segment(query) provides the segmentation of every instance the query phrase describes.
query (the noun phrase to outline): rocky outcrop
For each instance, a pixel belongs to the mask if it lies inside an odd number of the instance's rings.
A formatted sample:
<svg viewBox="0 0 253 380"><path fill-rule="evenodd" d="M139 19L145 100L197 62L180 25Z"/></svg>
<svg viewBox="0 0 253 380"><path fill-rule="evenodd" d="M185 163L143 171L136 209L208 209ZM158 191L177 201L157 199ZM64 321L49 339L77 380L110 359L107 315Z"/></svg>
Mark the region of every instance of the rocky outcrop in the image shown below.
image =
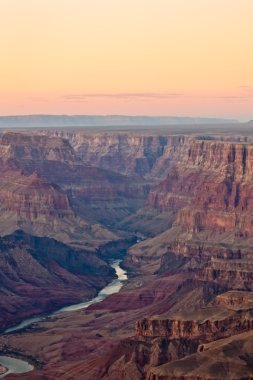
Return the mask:
<svg viewBox="0 0 253 380"><path fill-rule="evenodd" d="M245 309L253 308L253 292L237 291L228 291L230 292L223 293L217 296L214 301L214 305L223 306L221 305L226 306L231 308L235 307L236 308L242 308L240 309L247 308Z"/></svg>
<svg viewBox="0 0 253 380"><path fill-rule="evenodd" d="M186 340L170 340L163 338L158 338L150 340L143 340L143 341L132 338L122 341L120 344L112 354L115 358L113 365L109 366L106 375L102 376L101 379L106 380L117 380L119 377L125 380L128 379L141 380L146 378L145 374L149 368L159 366L166 362L179 359L196 352L197 346L195 342Z"/></svg>
<svg viewBox="0 0 253 380"><path fill-rule="evenodd" d="M229 289L244 290L253 290L253 263L242 259L236 260L224 260L214 259L210 260L204 268L200 270L199 276L205 280L216 282L220 284L226 284Z"/></svg>
<svg viewBox="0 0 253 380"><path fill-rule="evenodd" d="M223 379L239 379L252 380L252 357L253 333L252 332L241 334L219 341L208 344L205 350L186 357L180 360L165 364L149 370L147 377L148 380L205 380L210 379L214 380Z"/></svg>
<svg viewBox="0 0 253 380"><path fill-rule="evenodd" d="M177 339L183 339L194 340L198 342L198 344L203 343L207 343L219 339L228 337L232 335L252 330L253 328L253 314L251 312L228 312L211 307L210 310L206 309L198 314L196 312L197 319L183 319L182 317L174 318L169 318L163 317L159 318L144 319L136 323L136 332L137 336L146 337L165 337L172 340ZM201 320L202 314L205 314L205 318Z"/></svg>
<svg viewBox="0 0 253 380"><path fill-rule="evenodd" d="M173 369L177 364L181 370L180 363L189 362L189 365L197 369L195 358L204 355L208 357L205 352L210 349L210 345L222 346L226 339L230 339L231 342L239 342L241 337L246 332L251 336L253 325L253 309L245 306L244 310L241 310L242 303L232 309L224 305L217 307L210 306L191 312L186 312L182 314L168 316L164 315L139 320L136 324L136 336L122 341L111 354L111 360L107 365L106 374L100 378L105 379L115 379L120 375L123 379L127 379L134 375L133 379L162 379L165 374L171 379L170 375L176 375L176 372L164 371L167 367ZM199 379L206 379L206 377L199 377ZM234 354L236 358L236 350ZM187 375L187 367L185 367Z"/></svg>
<svg viewBox="0 0 253 380"><path fill-rule="evenodd" d="M223 347L228 338L232 345L238 345L241 337L246 333L252 336L253 324L253 310L247 302L244 302L240 292L234 292L233 299L238 301L233 303L233 307L224 303L220 303L219 299L222 295L217 297L209 306L192 312L187 312L168 316L164 315L143 319L136 322L136 333L135 337L122 341L113 354L114 358L113 364L107 370L107 375L102 377L104 379L116 379L117 372L124 379L130 378L133 368L138 369L136 379L179 379L183 378L188 379L188 377L176 377L180 374L185 375L193 374L189 370L195 368L197 374L199 363L198 358L204 356L209 364L207 351L211 350L210 346L219 347ZM230 373L225 365L224 372L224 380ZM233 355L238 362L238 355L235 350ZM240 351L244 355L248 348L246 343L245 350ZM200 376L195 379L205 379L210 377ZM241 364L239 374L243 373ZM226 292L223 297L227 298ZM250 367L245 367L248 371ZM177 371L173 372L176 367Z"/></svg>

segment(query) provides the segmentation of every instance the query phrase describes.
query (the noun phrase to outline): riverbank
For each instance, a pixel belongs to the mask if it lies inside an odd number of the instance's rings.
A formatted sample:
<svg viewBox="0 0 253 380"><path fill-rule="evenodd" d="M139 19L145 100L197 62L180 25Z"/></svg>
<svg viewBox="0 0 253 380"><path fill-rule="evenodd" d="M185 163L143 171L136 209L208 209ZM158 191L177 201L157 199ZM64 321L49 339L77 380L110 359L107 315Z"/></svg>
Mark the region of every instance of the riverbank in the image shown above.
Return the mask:
<svg viewBox="0 0 253 380"><path fill-rule="evenodd" d="M3 378L9 374L20 374L29 372L33 370L34 366L23 360L18 359L11 357L4 356L0 356L0 371L2 367L4 372L0 373L0 378Z"/></svg>
<svg viewBox="0 0 253 380"><path fill-rule="evenodd" d="M115 260L111 263L111 267L116 271L117 278L113 280L99 292L97 296L90 300L85 302L80 303L67 306L47 315L30 318L23 321L19 324L15 326L9 328L5 330L4 334L18 332L36 322L40 322L51 317L55 317L60 314L67 312L75 311L85 309L89 306L102 301L110 295L117 293L121 290L124 281L128 280L127 272L123 269L120 266L122 260ZM0 368L2 368L2 374L0 371L0 378L4 377L10 373L24 373L32 371L35 367L23 360L14 358L10 356L0 356Z"/></svg>
<svg viewBox="0 0 253 380"><path fill-rule="evenodd" d="M8 369L7 368L2 366L1 364L0 367L0 378L4 377L2 376L6 374L7 371L8 373Z"/></svg>
<svg viewBox="0 0 253 380"><path fill-rule="evenodd" d="M4 330L2 334L7 334L22 330L27 327L34 323L40 322L52 316L54 316L60 313L79 310L84 309L93 304L103 301L107 297L112 294L119 292L123 285L123 281L126 281L128 278L126 271L120 267L122 260L112 260L111 267L116 271L117 278L115 279L101 290L96 297L88 301L83 302L66 306L46 315L42 315L36 316L26 319L22 321L18 324Z"/></svg>
<svg viewBox="0 0 253 380"><path fill-rule="evenodd" d="M123 285L123 281L128 280L127 272L119 266L123 260L112 260L111 267L116 271L117 278L113 280L99 292L97 296L92 299L91 300L66 306L59 309L51 313L32 317L22 321L18 324L8 328L1 333L3 334L7 334L22 330L28 327L34 323L40 322L50 317L58 314L64 312L80 310L86 308L91 305L95 303L103 301L106 297L112 294L119 292Z"/></svg>

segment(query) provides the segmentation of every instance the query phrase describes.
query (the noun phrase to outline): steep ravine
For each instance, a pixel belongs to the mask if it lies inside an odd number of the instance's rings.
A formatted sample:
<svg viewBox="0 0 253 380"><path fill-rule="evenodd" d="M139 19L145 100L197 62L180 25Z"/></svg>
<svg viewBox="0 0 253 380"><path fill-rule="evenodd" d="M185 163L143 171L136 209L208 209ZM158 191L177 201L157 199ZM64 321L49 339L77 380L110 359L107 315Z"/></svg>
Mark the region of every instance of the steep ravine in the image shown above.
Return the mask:
<svg viewBox="0 0 253 380"><path fill-rule="evenodd" d="M41 238L28 235L21 231L17 231L13 234L0 238L0 291L1 295L0 302L1 307L0 328L3 329L13 324L18 324L20 320L29 318L37 314L42 314L55 310L72 303L77 303L84 299L92 299L103 288L115 278L115 272L109 264L110 260L115 259L120 256L122 258L127 247L134 243L136 238L123 239L101 247L101 251L90 252L83 249L73 248L50 238Z"/></svg>
<svg viewBox="0 0 253 380"><path fill-rule="evenodd" d="M121 268L120 264L122 260L113 260L111 264L110 263L111 268L115 271L117 278L113 280L101 290L99 291L98 295L90 300L83 302L65 306L53 312L54 313L45 314L41 316L37 316L30 318L24 320L15 326L8 328L1 333L6 334L11 333L22 330L27 327L34 323L42 321L51 317L52 316L57 316L57 314L71 311L75 311L84 309L92 305L102 301L108 296L115 293L119 292L122 286L123 286L123 282L127 280L127 275L126 271Z"/></svg>
<svg viewBox="0 0 253 380"><path fill-rule="evenodd" d="M31 324L40 322L51 317L56 317L60 314L67 312L76 311L85 309L91 305L95 304L102 301L107 297L115 293L119 292L122 286L123 286L123 282L127 280L127 273L120 266L121 260L114 260L111 264L111 268L115 270L117 278L107 285L99 292L97 296L92 299L88 301L66 306L50 314L46 314L42 316L35 317L23 320L18 325L5 329L2 334L6 335L6 334L18 332L30 326ZM5 356L1 355L0 358L0 365L3 365L6 371L2 376L0 373L0 378L4 377L11 373L16 374L21 374L26 373L31 371L35 368L27 362L19 359L14 358L10 356Z"/></svg>
<svg viewBox="0 0 253 380"><path fill-rule="evenodd" d="M253 194L252 176L253 172L253 151L250 143L236 139L200 136L152 136L137 134L99 134L78 132L58 131L58 138L69 138L73 149L82 163L105 170L110 167L121 176L136 178L137 188L140 178L153 186L149 193L144 207L128 216L128 226L121 221L120 228L132 228L140 232L137 244L130 247L124 260L124 267L129 267L130 280L122 290L87 308L73 313L62 313L18 334L8 334L0 339L1 347L8 347L34 357L42 363L42 367L33 372L34 380L46 376L65 379L142 380L161 380L252 379L253 285L253 252L252 248ZM107 260L111 242L107 242L98 259ZM156 226L159 217L168 221L161 235ZM137 228L137 219L140 226L145 222L145 230L153 230L153 234L142 236L143 231Z"/></svg>

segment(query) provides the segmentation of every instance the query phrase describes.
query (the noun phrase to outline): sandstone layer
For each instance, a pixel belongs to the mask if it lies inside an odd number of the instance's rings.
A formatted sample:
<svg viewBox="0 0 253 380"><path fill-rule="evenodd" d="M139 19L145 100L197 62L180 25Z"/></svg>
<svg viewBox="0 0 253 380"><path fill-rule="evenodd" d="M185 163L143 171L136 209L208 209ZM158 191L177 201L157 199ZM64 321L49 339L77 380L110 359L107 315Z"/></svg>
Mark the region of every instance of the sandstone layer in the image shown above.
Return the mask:
<svg viewBox="0 0 253 380"><path fill-rule="evenodd" d="M17 229L22 229L23 231L32 235L52 237L63 242L74 245L86 246L92 248L111 240L116 239L116 235L97 223L91 222L77 215L71 206L67 195L63 190L56 185L48 182L35 173L28 175L24 174L18 169L8 167L2 171L0 189L1 211L0 234L4 235L12 233Z"/></svg>
<svg viewBox="0 0 253 380"><path fill-rule="evenodd" d="M114 217L114 227L136 231L139 242L129 249L123 264L128 270L129 280L122 291L85 310L56 317L32 326L29 331L0 338L1 352L14 351L35 358L40 364L30 375L30 379L57 378L67 379L142 380L161 380L252 379L253 275L252 247L253 203L253 149L249 139L242 136L174 136L140 133L86 133L82 131L57 131L44 133L52 136L47 138L68 139L75 158L59 162L46 158L37 162L26 157L19 161L26 176L31 176L34 170L38 170L40 178L49 183L54 179L69 202L70 209L80 210L82 219L89 208L82 205L90 199L111 199L116 196L118 189L128 203L136 188L136 196L139 200L118 225ZM92 176L105 185L106 193L102 194ZM78 190L78 179L86 170L88 181L81 180ZM61 178L59 167L66 169L66 180ZM70 195L71 191L77 196L78 201L74 202ZM88 214L96 219L100 213ZM102 222L109 223L109 219L104 218Z"/></svg>
<svg viewBox="0 0 253 380"><path fill-rule="evenodd" d="M134 212L139 208L143 206L150 186L148 182L140 178L138 179L130 177L113 172L113 166L107 170L90 166L88 162L82 162L77 152L71 146L67 140L59 137L48 137L44 135L28 135L24 133L5 133L0 140L0 158L2 161L2 166L11 169L15 168L21 170L21 174L27 175L31 175L35 173L46 182L59 186L63 191L76 214L86 219L91 219L91 221L110 225L117 223Z"/></svg>
<svg viewBox="0 0 253 380"><path fill-rule="evenodd" d="M251 256L251 228L253 217L251 201L252 197L252 146L249 144L192 139L182 147L179 161L175 162L169 171L166 179L150 191L147 202L149 206L157 209L162 213L166 211L174 214L174 222L169 230L151 240L147 240L137 246L130 253L129 259L136 263L144 256L146 260L155 261L158 269L163 255L173 253L193 258L195 263L202 260L202 266L208 263L209 269L203 274L206 278L219 276L225 281L233 281L236 275L234 271L238 269L237 277L241 279L238 284L241 289L251 287L251 270L248 264ZM220 262L211 261L211 256L215 257ZM217 267L221 269L220 273Z"/></svg>

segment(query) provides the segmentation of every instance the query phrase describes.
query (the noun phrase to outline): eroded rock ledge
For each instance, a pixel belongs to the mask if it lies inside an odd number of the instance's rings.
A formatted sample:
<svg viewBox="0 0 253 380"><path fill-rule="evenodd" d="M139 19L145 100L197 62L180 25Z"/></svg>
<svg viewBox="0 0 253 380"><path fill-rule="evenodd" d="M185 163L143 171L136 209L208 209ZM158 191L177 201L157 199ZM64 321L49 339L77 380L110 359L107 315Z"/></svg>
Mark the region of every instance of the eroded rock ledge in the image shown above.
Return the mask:
<svg viewBox="0 0 253 380"><path fill-rule="evenodd" d="M116 379L116 371L125 375L124 379L134 373L134 379L163 380L184 380L192 379L196 380L217 379L222 378L214 375L219 375L219 365L222 369L220 374L225 373L224 378L233 372L233 362L226 363L230 345L236 362L242 361L238 366L241 372L249 374L244 379L252 379L249 375L251 368L251 359L247 359L253 344L249 337L253 337L253 319L252 292L231 291L217 296L207 307L192 312L164 315L142 319L136 322L136 336L122 341L114 355L114 364L109 366L108 375L103 379ZM236 349L240 344L242 338L244 350L240 350L241 357ZM242 362L247 364L242 372ZM219 363L217 355L222 357ZM202 373L201 366L205 366ZM212 367L216 368L212 373Z"/></svg>

